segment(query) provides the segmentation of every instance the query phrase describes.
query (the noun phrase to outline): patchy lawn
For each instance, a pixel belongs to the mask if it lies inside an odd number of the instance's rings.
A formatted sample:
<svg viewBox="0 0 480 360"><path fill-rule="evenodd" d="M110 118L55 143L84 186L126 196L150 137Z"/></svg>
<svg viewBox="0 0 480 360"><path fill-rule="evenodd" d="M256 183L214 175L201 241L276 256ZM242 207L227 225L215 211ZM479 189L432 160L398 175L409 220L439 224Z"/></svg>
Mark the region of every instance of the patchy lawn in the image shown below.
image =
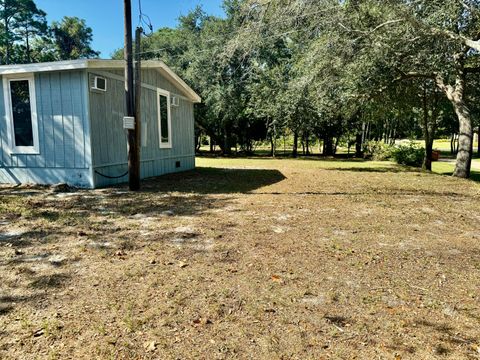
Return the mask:
<svg viewBox="0 0 480 360"><path fill-rule="evenodd" d="M385 162L242 159L198 159L198 170L145 181L143 191L132 195L123 187L91 191L59 193L40 187L0 187L0 359L72 358L129 359L219 359L242 358L275 359L389 359L480 358L480 185L474 182L417 172Z"/></svg>
<svg viewBox="0 0 480 360"><path fill-rule="evenodd" d="M455 160L453 159L447 162L445 161L433 162L432 167L433 172L444 175L451 175L455 168ZM471 179L475 181L480 182L480 159L473 159L471 167Z"/></svg>

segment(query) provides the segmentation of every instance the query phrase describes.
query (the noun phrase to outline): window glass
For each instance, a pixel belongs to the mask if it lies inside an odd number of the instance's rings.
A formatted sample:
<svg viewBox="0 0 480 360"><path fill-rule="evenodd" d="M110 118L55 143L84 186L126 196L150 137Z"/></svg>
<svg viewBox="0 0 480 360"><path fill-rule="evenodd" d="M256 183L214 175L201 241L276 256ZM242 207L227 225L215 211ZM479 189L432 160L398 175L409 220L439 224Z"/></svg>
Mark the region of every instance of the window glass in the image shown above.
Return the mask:
<svg viewBox="0 0 480 360"><path fill-rule="evenodd" d="M170 133L169 135L168 116L168 106L167 97L163 95L159 95L160 117L160 127L161 139L161 143L169 143L169 139Z"/></svg>
<svg viewBox="0 0 480 360"><path fill-rule="evenodd" d="M14 133L15 146L34 146L32 122L32 117L30 99L29 84L29 80L12 80L10 83L12 109Z"/></svg>
<svg viewBox="0 0 480 360"><path fill-rule="evenodd" d="M96 77L96 87L97 89L106 90L106 79L101 77Z"/></svg>

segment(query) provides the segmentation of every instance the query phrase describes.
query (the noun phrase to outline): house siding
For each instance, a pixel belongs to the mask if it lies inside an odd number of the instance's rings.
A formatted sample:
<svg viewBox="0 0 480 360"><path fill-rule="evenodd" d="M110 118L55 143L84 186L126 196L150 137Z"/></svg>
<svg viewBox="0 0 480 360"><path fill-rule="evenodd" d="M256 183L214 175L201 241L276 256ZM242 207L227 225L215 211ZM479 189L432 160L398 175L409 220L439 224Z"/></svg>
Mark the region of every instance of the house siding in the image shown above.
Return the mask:
<svg viewBox="0 0 480 360"><path fill-rule="evenodd" d="M142 70L142 83L169 91L173 96L180 95L180 103L178 107L171 107L172 139L172 149L160 149L159 144L159 134L157 114L157 94L155 90L142 86L141 110L142 114L142 126L147 126L147 138L146 147L141 146L141 177L146 178L174 172L189 170L195 168L194 120L193 103L185 98L185 94L162 75L155 69ZM94 75L106 76L108 83L106 92L90 91L90 108L92 132L92 157L94 184L96 188L125 182L129 179L125 174L128 168L127 141L127 131L123 129L123 117L125 113L125 102L123 72L117 71L89 71L89 78L90 84ZM180 167L176 167L176 162L180 162ZM107 178L121 176L115 179Z"/></svg>
<svg viewBox="0 0 480 360"><path fill-rule="evenodd" d="M9 129L7 123L6 108L4 102L3 85L0 90L0 182L7 183L36 183L40 184L67 183L72 186L87 187L93 187L91 172L91 153L90 148L88 112L87 74L85 70L71 71L45 72L34 74L37 111L39 142L39 154L12 154L10 150Z"/></svg>

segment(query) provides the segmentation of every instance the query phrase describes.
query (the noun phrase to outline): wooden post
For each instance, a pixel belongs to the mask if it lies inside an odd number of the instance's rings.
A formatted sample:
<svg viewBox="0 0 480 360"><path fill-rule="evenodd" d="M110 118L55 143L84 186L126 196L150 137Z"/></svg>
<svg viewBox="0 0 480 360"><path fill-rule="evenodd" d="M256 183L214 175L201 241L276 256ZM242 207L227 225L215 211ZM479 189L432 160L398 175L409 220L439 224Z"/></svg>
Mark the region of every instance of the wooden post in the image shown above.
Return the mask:
<svg viewBox="0 0 480 360"><path fill-rule="evenodd" d="M133 58L132 43L132 23L131 0L124 0L125 38L125 42L124 55L126 63L125 68L125 88L126 110L126 116L130 117L134 117L135 113L134 98ZM134 191L139 189L139 167L137 153L136 135L135 130L128 130L128 159L129 181L129 186L130 190Z"/></svg>
<svg viewBox="0 0 480 360"><path fill-rule="evenodd" d="M141 38L143 31L142 27L137 27L135 34L135 120L135 160L134 162L136 167L135 171L137 175L138 174L135 180L138 184L136 189L140 189L140 167L141 133L141 83L142 79L141 72Z"/></svg>

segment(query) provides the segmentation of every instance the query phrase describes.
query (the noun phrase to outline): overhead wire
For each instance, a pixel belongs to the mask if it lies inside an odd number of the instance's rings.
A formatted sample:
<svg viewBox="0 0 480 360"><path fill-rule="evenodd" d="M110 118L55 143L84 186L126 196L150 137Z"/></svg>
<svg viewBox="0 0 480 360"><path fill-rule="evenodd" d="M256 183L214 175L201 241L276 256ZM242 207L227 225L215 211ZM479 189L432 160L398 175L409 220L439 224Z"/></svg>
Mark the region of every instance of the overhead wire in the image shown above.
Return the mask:
<svg viewBox="0 0 480 360"><path fill-rule="evenodd" d="M144 26L149 29L150 33L148 34L144 32L146 31L143 32L145 36L149 36L153 34L153 27L151 19L147 14L143 13L142 8L142 0L138 0L139 15L139 19L138 26L144 29Z"/></svg>

